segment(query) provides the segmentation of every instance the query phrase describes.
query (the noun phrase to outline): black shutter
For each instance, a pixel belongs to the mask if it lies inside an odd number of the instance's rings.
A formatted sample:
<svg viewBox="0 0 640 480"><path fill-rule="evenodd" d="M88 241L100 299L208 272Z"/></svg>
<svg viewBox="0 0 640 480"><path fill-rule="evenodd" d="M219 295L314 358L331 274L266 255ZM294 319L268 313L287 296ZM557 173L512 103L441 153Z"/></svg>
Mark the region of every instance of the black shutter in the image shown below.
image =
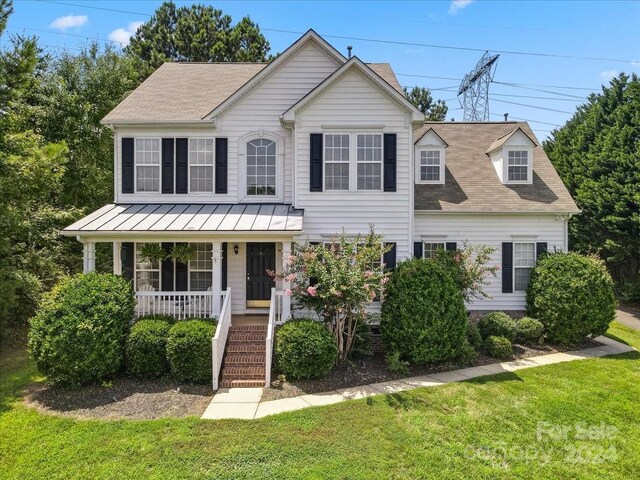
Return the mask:
<svg viewBox="0 0 640 480"><path fill-rule="evenodd" d="M121 265L122 277L130 281L133 281L134 269L134 252L135 244L132 242L121 243L121 249L120 253Z"/></svg>
<svg viewBox="0 0 640 480"><path fill-rule="evenodd" d="M310 134L310 192L322 192L323 188L323 134Z"/></svg>
<svg viewBox="0 0 640 480"><path fill-rule="evenodd" d="M385 252L383 260L385 265L386 270L391 271L395 269L396 265L396 242L385 243L385 247L391 246L391 249L389 251Z"/></svg>
<svg viewBox="0 0 640 480"><path fill-rule="evenodd" d="M548 249L547 248L547 242L537 242L536 245L536 260L540 258L543 254L547 253Z"/></svg>
<svg viewBox="0 0 640 480"><path fill-rule="evenodd" d="M174 291L174 261L170 258L164 258L161 263L161 291ZM170 254L174 243L162 243L163 250L167 256Z"/></svg>
<svg viewBox="0 0 640 480"><path fill-rule="evenodd" d="M503 242L502 245L502 293L513 293L513 244L509 242Z"/></svg>
<svg viewBox="0 0 640 480"><path fill-rule="evenodd" d="M227 182L228 160L228 138L216 138L215 145L215 194L227 194Z"/></svg>
<svg viewBox="0 0 640 480"><path fill-rule="evenodd" d="M226 292L227 286L227 269L228 261L227 257L228 251L228 243L223 241L222 246L222 263L221 268L222 272L221 285L221 290ZM217 279L212 280L215 282Z"/></svg>
<svg viewBox="0 0 640 480"><path fill-rule="evenodd" d="M384 160L384 172L383 176L384 180L384 192L396 192L396 143L397 139L396 134L384 134L384 152L383 156Z"/></svg>
<svg viewBox="0 0 640 480"><path fill-rule="evenodd" d="M162 138L162 194L174 194L174 138Z"/></svg>
<svg viewBox="0 0 640 480"><path fill-rule="evenodd" d="M184 194L188 193L188 138L176 138L176 194Z"/></svg>
<svg viewBox="0 0 640 480"><path fill-rule="evenodd" d="M457 243L455 242L446 242L446 250L449 251L453 251L457 250Z"/></svg>
<svg viewBox="0 0 640 480"><path fill-rule="evenodd" d="M122 193L134 193L134 138L122 138L121 161L122 159Z"/></svg>
<svg viewBox="0 0 640 480"><path fill-rule="evenodd" d="M417 258L423 258L423 242L419 241L421 242L414 242L414 257Z"/></svg>
<svg viewBox="0 0 640 480"><path fill-rule="evenodd" d="M316 277L310 277L309 280L309 284L310 286L314 286L316 285L318 280L317 279ZM320 242L309 242L311 246L316 246L320 244Z"/></svg>

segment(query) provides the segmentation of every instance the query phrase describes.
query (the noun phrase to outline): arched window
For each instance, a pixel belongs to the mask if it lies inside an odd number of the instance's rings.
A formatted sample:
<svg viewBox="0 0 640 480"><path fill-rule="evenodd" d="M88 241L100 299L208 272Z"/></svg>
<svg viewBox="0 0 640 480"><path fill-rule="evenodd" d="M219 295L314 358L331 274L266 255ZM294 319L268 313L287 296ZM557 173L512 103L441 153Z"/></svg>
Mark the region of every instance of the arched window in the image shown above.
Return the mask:
<svg viewBox="0 0 640 480"><path fill-rule="evenodd" d="M276 150L276 143L271 140L263 138L257 138L246 143L247 195L276 195L276 167L277 163Z"/></svg>

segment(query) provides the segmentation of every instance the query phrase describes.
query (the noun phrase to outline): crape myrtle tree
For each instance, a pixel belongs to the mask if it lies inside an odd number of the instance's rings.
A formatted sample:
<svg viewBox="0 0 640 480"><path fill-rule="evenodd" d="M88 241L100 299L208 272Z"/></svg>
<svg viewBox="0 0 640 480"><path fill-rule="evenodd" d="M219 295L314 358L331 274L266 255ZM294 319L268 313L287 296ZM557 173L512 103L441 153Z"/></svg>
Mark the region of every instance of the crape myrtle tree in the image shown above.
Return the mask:
<svg viewBox="0 0 640 480"><path fill-rule="evenodd" d="M327 325L334 337L338 348L336 363L341 363L347 359L353 348L357 327L366 320L366 307L377 298L382 298L384 285L388 280L388 274L381 260L387 249L383 243L381 235L376 234L373 229L366 235L358 235L354 238L348 238L344 233L334 238L327 245L306 243L295 245L295 252L289 259L289 265L278 275L274 274L277 279L290 282L291 288L285 291L285 295L291 295L295 308L315 312Z"/></svg>

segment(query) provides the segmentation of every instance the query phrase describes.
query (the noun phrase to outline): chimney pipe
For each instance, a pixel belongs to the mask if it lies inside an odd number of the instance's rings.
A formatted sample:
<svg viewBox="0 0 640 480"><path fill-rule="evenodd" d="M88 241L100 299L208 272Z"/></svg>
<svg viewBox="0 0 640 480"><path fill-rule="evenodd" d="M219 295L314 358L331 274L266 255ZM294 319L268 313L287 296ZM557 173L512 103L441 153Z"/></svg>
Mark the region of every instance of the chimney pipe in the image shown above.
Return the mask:
<svg viewBox="0 0 640 480"><path fill-rule="evenodd" d="M348 54L348 56L349 60L352 56L352 48L354 47L350 46L347 46Z"/></svg>
<svg viewBox="0 0 640 480"><path fill-rule="evenodd" d="M504 121L506 122L508 121L508 117L509 113L505 113L503 114L504 116Z"/></svg>

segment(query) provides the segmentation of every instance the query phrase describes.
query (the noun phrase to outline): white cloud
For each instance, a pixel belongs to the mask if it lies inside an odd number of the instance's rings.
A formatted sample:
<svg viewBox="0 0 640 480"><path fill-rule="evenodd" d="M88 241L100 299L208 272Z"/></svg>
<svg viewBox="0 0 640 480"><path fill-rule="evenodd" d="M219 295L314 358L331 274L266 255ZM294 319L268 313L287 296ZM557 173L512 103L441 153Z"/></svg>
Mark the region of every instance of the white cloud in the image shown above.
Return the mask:
<svg viewBox="0 0 640 480"><path fill-rule="evenodd" d="M473 0L452 0L449 10L449 14L453 15L457 13L457 11L465 8L470 4L471 4Z"/></svg>
<svg viewBox="0 0 640 480"><path fill-rule="evenodd" d="M618 76L618 72L615 70L608 70L600 73L601 78L606 81L609 81L614 78Z"/></svg>
<svg viewBox="0 0 640 480"><path fill-rule="evenodd" d="M61 30L65 30L69 28L78 27L86 25L88 21L88 16L84 15L66 15L68 16L63 16L56 19L48 26L51 28Z"/></svg>
<svg viewBox="0 0 640 480"><path fill-rule="evenodd" d="M134 35L139 27L143 24L143 22L137 21L131 23L125 28L119 28L111 32L108 36L109 40L119 43L122 47L128 45L130 41L130 37Z"/></svg>

